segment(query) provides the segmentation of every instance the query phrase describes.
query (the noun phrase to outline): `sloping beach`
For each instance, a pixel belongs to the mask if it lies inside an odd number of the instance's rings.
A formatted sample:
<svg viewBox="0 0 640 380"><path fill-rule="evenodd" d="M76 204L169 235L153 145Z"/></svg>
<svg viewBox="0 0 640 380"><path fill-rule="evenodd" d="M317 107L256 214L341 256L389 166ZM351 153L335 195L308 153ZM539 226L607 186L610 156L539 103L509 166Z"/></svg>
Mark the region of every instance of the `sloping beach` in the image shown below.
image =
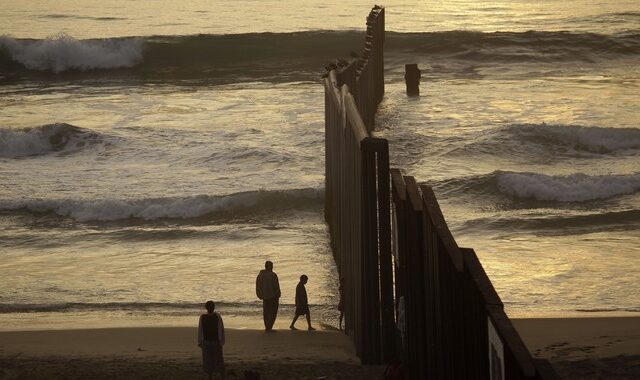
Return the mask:
<svg viewBox="0 0 640 380"><path fill-rule="evenodd" d="M125 328L0 332L0 379L114 379L192 379L202 375L200 369L200 352L196 344L196 329L189 327L168 327L164 328ZM517 319L513 322L535 357L550 359L562 379L637 379L640 375L640 317L599 318L561 318ZM225 352L228 378L243 378L244 370L257 371L266 379L379 379L384 368L379 366L360 366L348 337L338 331L329 329L310 332L282 330L269 334L257 329L240 329L228 328Z"/></svg>

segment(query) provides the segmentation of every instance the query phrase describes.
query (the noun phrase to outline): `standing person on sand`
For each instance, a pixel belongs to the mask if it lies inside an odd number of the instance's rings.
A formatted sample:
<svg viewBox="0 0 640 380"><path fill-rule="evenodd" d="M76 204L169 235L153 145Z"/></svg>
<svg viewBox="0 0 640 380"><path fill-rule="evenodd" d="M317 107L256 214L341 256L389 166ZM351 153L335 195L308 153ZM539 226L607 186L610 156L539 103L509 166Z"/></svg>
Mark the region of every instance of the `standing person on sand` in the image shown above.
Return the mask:
<svg viewBox="0 0 640 380"><path fill-rule="evenodd" d="M305 286L308 280L307 276L303 274L300 278L300 281L296 288L295 304L296 306L295 315L291 324L290 327L291 330L297 330L294 326L299 316L306 315L308 326L308 330L316 330L311 325L311 320L306 289Z"/></svg>
<svg viewBox="0 0 640 380"><path fill-rule="evenodd" d="M271 331L276 319L277 315L279 300L281 295L278 277L274 271L273 273L273 263L270 261L265 261L265 269L260 271L256 280L256 293L258 298L263 301L263 318L266 331Z"/></svg>
<svg viewBox="0 0 640 380"><path fill-rule="evenodd" d="M209 380L211 380L214 371L219 371L221 375L221 379L224 380L225 376L225 372L222 346L225 344L225 337L223 321L219 313L215 312L215 303L210 300L205 303L205 307L208 313L200 316L198 330L198 346L202 348L203 370L208 376Z"/></svg>

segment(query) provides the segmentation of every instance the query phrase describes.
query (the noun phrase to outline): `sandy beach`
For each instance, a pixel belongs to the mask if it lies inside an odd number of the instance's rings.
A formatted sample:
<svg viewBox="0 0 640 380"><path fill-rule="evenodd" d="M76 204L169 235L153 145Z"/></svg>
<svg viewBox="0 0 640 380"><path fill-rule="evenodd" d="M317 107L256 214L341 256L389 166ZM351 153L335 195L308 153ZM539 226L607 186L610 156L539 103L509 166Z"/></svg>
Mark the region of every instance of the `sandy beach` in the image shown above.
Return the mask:
<svg viewBox="0 0 640 380"><path fill-rule="evenodd" d="M196 329L184 327L162 328L120 328L8 332L0 333L1 360L0 379L41 378L161 378L165 379L182 378L197 378L202 375L200 369L200 352L196 344ZM228 328L224 354L229 378L242 378L245 370L255 371L270 379L291 379L314 378L341 379L362 379L377 378L383 368L361 366L347 337L338 331L327 330L309 331L278 330L271 334L260 330L236 329Z"/></svg>
<svg viewBox="0 0 640 380"><path fill-rule="evenodd" d="M163 328L116 328L96 329L0 332L0 379L80 378L111 379L138 379L143 378L166 379L201 378L199 350L196 344L196 329L187 327L167 327ZM637 379L640 375L640 317L624 318L577 318L517 319L514 323L535 357L550 359L563 379ZM379 379L384 367L376 366L361 366L347 337L338 331L328 329L310 332L282 330L269 334L257 329L228 329L225 350L228 378L243 378L245 370L260 372L265 379Z"/></svg>
<svg viewBox="0 0 640 380"><path fill-rule="evenodd" d="M549 359L562 379L640 379L640 317L598 317L596 318L550 318L528 319L513 319L514 324L534 357Z"/></svg>

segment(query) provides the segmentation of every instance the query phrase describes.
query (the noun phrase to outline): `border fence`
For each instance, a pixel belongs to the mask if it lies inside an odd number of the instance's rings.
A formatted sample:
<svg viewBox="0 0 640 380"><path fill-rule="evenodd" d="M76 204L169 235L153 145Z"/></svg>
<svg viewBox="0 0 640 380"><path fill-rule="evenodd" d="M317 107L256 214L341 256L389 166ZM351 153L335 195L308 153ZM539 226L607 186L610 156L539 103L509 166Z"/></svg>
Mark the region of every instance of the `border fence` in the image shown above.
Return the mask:
<svg viewBox="0 0 640 380"><path fill-rule="evenodd" d="M345 329L352 338L358 355L364 363L379 363L393 356L394 352L393 346L395 327L394 320L392 267L390 249L390 208L389 157L387 140L368 136L372 128L377 104L381 101L384 91L383 63L384 9L379 7L372 10L367 21L367 42L365 51L359 59L337 65L323 79L325 90L325 217L329 227L333 251L340 275L344 281L345 303ZM351 89L356 89L358 96L354 96Z"/></svg>
<svg viewBox="0 0 640 380"><path fill-rule="evenodd" d="M328 225L335 259L344 288L345 330L350 337L363 364L378 364L401 358L410 379L557 379L556 375L547 360L534 360L503 309L503 305L473 249L459 247L448 228L433 191L430 187L419 185L413 177L403 175L399 169L389 169L388 140L372 136L376 109L384 94L384 8L375 5L368 17L364 53L349 62L338 61L330 66L322 81L325 89L325 218Z"/></svg>

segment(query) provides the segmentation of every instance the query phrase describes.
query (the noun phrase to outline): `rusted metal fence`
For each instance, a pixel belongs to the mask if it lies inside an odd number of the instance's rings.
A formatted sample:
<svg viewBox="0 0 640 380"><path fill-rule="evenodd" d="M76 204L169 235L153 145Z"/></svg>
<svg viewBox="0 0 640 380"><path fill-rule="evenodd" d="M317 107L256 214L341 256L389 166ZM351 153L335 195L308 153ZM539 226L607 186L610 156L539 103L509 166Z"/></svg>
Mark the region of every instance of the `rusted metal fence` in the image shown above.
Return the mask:
<svg viewBox="0 0 640 380"><path fill-rule="evenodd" d="M344 280L346 330L353 340L357 352L363 363L378 363L393 356L394 322L393 318L392 271L390 253L390 210L389 161L387 140L369 136L356 108L355 102L346 85L339 86L333 70L325 79L326 147L325 217L329 226L334 256L341 276Z"/></svg>
<svg viewBox="0 0 640 380"><path fill-rule="evenodd" d="M367 33L365 50L361 57L349 63L336 65L323 79L325 90L325 133L326 137L325 154L326 161L325 190L325 217L329 226L333 252L341 276L344 280L346 330L353 340L357 352L363 363L379 363L393 357L395 349L393 344L395 337L392 267L390 255L390 212L389 157L387 140L371 137L368 132L373 129L375 111L384 94L383 59L382 49L384 34L384 9L376 6L367 19Z"/></svg>
<svg viewBox="0 0 640 380"><path fill-rule="evenodd" d="M393 251L396 282L395 293L403 323L398 326L403 335L401 352L405 358L411 379L553 379L555 375L546 361L534 360L504 311L502 302L481 265L473 249L459 247L448 228L433 191L429 186L419 186L413 177L403 176L398 169L391 169L392 187Z"/></svg>
<svg viewBox="0 0 640 380"><path fill-rule="evenodd" d="M364 364L387 362L395 357L402 357L411 379L553 379L557 377L547 361L533 359L505 313L501 301L472 249L459 248L448 228L431 187L418 185L413 177L403 176L399 170L389 168L388 140L369 135L374 128L375 112L384 92L383 61L384 27L384 9L376 6L368 16L365 51L360 58L351 62L338 61L322 79L325 90L325 216L329 229L333 251L340 275L344 282L346 332L352 338L358 355Z"/></svg>

